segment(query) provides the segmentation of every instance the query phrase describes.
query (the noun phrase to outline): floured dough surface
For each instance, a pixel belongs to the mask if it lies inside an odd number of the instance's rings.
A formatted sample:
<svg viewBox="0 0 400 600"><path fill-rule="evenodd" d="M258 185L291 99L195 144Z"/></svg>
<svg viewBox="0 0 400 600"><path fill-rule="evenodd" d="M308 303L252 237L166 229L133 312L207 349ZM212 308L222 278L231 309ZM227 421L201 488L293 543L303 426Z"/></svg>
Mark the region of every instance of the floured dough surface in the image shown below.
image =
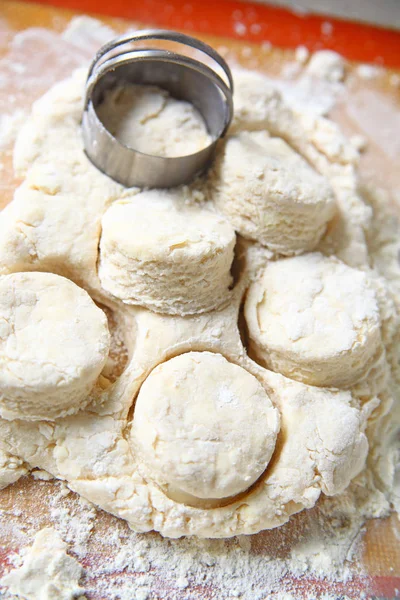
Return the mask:
<svg viewBox="0 0 400 600"><path fill-rule="evenodd" d="M125 145L146 154L169 157L182 156L196 153L210 144L212 139L208 132L204 121L201 115L191 103L173 98L166 91L154 86L140 85L128 85L110 90L105 95L104 100L97 109L98 116L108 130L121 142Z"/></svg>
<svg viewBox="0 0 400 600"><path fill-rule="evenodd" d="M275 400L281 414L281 434L284 440L279 458L266 479L266 484L269 488L269 493L283 501L293 500L307 506L309 501L314 499L319 487L327 496L335 495L345 490L351 481L363 468L368 451L368 442L362 426L365 416L359 409L352 405L354 401L350 392L341 390L330 390L302 384L276 373L267 372L266 379L276 392Z"/></svg>
<svg viewBox="0 0 400 600"><path fill-rule="evenodd" d="M169 496L178 499L186 495L206 499L226 498L244 491L252 485L265 470L275 448L276 437L279 430L279 415L259 381L242 367L229 363L222 355L205 352L191 352L172 359L156 367L143 384L137 398L131 434L133 443L157 482L165 487Z"/></svg>
<svg viewBox="0 0 400 600"><path fill-rule="evenodd" d="M365 466L368 449L367 432L374 445L369 416L381 401L366 372L378 353L386 368L389 385L396 354L390 350L398 333L395 304L389 302L390 290L382 284L376 301L367 281L379 279L373 270L368 242L373 212L361 195L357 175L358 154L331 121L291 109L268 78L249 72L235 72L235 118L225 145L219 145L215 168L188 186L166 192L123 188L98 171L85 156L80 128L85 72L80 72L56 86L35 104L15 146L15 166L24 181L0 218L0 271L2 275L35 271L63 274L86 290L115 320L110 357L124 347L124 360L114 379L105 368L74 414L35 421L27 417L9 420L0 417L0 485L7 485L32 468L43 469L98 506L126 520L135 531L158 531L167 536L229 537L281 526L296 512L313 507L321 494L339 495ZM160 99L154 95L135 107L135 121L145 132L147 108L163 125L166 149L178 125L160 106ZM25 385L26 405L43 407L36 399L39 378L33 374L34 386ZM264 277L272 269L273 295L265 294ZM80 364L86 364L92 346L87 342ZM245 318L238 318L247 294ZM352 389L326 389L327 383ZM247 353L247 329L250 333L250 359ZM231 147L234 160L224 162ZM263 305L272 298L273 310ZM217 195L225 189L224 202ZM282 254L301 256L283 259Z"/></svg>
<svg viewBox="0 0 400 600"><path fill-rule="evenodd" d="M312 249L317 245L335 211L335 205L333 193L328 181L318 173L282 139L269 136L266 132L242 132L228 140L224 150L218 161L213 198L218 209L229 218L236 230L245 237L259 242L269 249L282 254L293 254Z"/></svg>
<svg viewBox="0 0 400 600"><path fill-rule="evenodd" d="M247 297L245 312L248 325L252 352L269 367L290 377L313 385L341 387L354 384L368 373L382 351L379 308L372 284L365 273L355 270L332 258L325 257L317 252L269 263L259 281L252 284Z"/></svg>
<svg viewBox="0 0 400 600"><path fill-rule="evenodd" d="M144 191L129 201L114 202L103 216L100 246L99 275L103 288L126 303L140 305L159 312L171 314L192 314L218 309L230 299L229 289L232 279L230 272L236 238L235 233L229 222L213 212L193 207L177 206L174 202L177 193L157 191Z"/></svg>
<svg viewBox="0 0 400 600"><path fill-rule="evenodd" d="M67 279L49 273L17 273L0 277L0 413L3 418L42 419L52 419L74 413L85 406L89 399L89 394L102 370L107 359L109 348L109 335L106 316L94 303L86 292Z"/></svg>

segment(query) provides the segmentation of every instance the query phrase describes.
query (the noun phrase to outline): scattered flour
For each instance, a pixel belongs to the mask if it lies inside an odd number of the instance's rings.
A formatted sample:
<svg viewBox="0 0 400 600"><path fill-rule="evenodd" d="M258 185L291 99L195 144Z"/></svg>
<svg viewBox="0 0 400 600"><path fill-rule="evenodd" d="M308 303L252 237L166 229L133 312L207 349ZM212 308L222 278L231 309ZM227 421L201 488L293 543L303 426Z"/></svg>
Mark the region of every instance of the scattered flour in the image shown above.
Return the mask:
<svg viewBox="0 0 400 600"><path fill-rule="evenodd" d="M8 146L14 142L19 131L25 120L27 116L26 112L18 108L14 113L10 114L0 114L0 150Z"/></svg>
<svg viewBox="0 0 400 600"><path fill-rule="evenodd" d="M361 64L363 65L359 65L356 69L356 73L363 79L368 80L374 79L378 77L384 73L384 71L381 67L377 67L372 65L366 64Z"/></svg>
<svg viewBox="0 0 400 600"><path fill-rule="evenodd" d="M345 94L345 87L344 82L346 74L346 64L344 59L337 53L325 50L310 55L306 47L298 46L295 52L295 62L289 62L285 64L281 73L281 80L273 80L273 85L280 90L289 106L300 111L318 115L327 115L334 106Z"/></svg>
<svg viewBox="0 0 400 600"><path fill-rule="evenodd" d="M326 50L322 50L313 54L307 66L307 71L309 75L333 82L343 81L345 76L345 61L342 56L332 51Z"/></svg>
<svg viewBox="0 0 400 600"><path fill-rule="evenodd" d="M73 494L61 482L53 485L43 482L35 489L47 506L46 510L56 531L53 535L66 541L69 549L85 568L79 583L86 595L113 600L130 600L140 598L166 600L207 600L239 598L243 600L294 600L315 598L315 582L325 593L324 599L336 599L346 592L348 598L357 600L370 590L370 582L357 565L356 557L360 546L363 523L367 512L372 516L385 515L383 500L370 498L361 513L357 507L362 501L364 493L363 481L352 484L349 490L337 498L325 498L318 507L294 517L289 524L272 532L265 532L256 536L239 536L230 540L201 540L194 538L167 540L155 533L137 534L129 530L125 523L99 511ZM27 543L41 527L36 522L27 528L26 521L18 527L21 512L15 507L6 513L0 511L0 525L3 532L5 520L14 522L14 533ZM9 557L10 565L19 569L31 551L27 548ZM4 586L3 591L5 599L10 597ZM313 583L307 585L308 577Z"/></svg>
<svg viewBox="0 0 400 600"><path fill-rule="evenodd" d="M304 46L301 45L296 48L295 55L296 60L302 64L305 64L309 58L310 53L309 53L308 49Z"/></svg>

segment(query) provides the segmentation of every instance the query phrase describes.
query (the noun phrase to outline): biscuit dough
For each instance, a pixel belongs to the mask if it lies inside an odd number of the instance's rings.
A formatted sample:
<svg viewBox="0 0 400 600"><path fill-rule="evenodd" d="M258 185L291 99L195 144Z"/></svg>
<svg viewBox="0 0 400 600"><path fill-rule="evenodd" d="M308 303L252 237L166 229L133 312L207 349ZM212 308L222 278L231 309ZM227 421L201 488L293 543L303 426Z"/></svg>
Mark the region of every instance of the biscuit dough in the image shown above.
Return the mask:
<svg viewBox="0 0 400 600"><path fill-rule="evenodd" d="M229 302L204 313L206 293L201 280L208 280L201 261L197 262L198 279L186 286L184 296L179 296L179 279L169 264L165 272L172 275L173 300L160 275L159 289L163 313L156 312L157 288L152 287L151 308L125 302L103 287L99 277L104 267L98 251L102 235L102 219L111 205L134 204L138 189L125 189L99 172L84 155L80 127L85 75L82 71L54 87L36 103L17 140L14 157L16 170L24 180L10 205L0 214L0 274L28 271L44 271L68 277L114 314L119 328L112 340L123 339L127 351L122 371L115 380L107 379L105 370L87 397L88 406L64 418L36 420L0 418L0 486L14 481L28 469L38 468L66 481L70 488L100 507L126 520L135 531L158 531L167 536L197 535L203 537L226 537L276 527L286 522L292 514L313 506L322 492L331 495L342 492L365 465L368 446L365 434L370 406L379 403L368 388L363 392L362 405L353 392L310 386L264 368L247 357L238 328L238 314L246 287L272 256L267 247L245 240L248 251L238 244L234 288L228 293L229 245L234 244L233 227L216 214L216 208L204 193L215 188L214 171L183 189L171 191L173 199L160 196L156 203L163 201L186 224L187 210L197 217L206 213L215 225L216 238L224 238L216 264L220 279L219 293L210 274L210 298L229 295ZM158 365L168 365L191 352L216 352L260 382L273 406L280 414L280 428L271 462L250 489L230 497L211 500L197 497L197 504L180 497L178 502L152 477L145 456L135 450L130 433L135 399L146 382L150 383ZM346 263L368 268L368 249L363 236L369 225L370 210L359 195L356 171L357 154L333 126L327 128L321 120L311 121L289 108L265 76L250 74L235 76L235 123L231 133L257 129L282 139L330 182L339 208L319 246L327 254L335 254ZM260 439L258 414L248 433ZM177 301L183 304L176 314L165 314L165 307L177 307ZM184 299L188 297L192 314L184 314ZM227 233L223 235L213 218L220 218ZM186 249L179 254L186 269L188 253ZM190 234L200 233L192 220ZM115 357L119 346L113 345L109 354ZM156 267L162 273L163 254ZM125 269L116 268L119 279Z"/></svg>
<svg viewBox="0 0 400 600"><path fill-rule="evenodd" d="M77 412L88 403L90 393L104 366L108 356L110 340L106 316L94 303L87 293L70 281L57 275L46 273L18 273L0 277L0 415L7 419L53 419Z"/></svg>
<svg viewBox="0 0 400 600"><path fill-rule="evenodd" d="M209 145L212 141L202 117L195 107L188 102L173 98L164 90L155 86L141 85L127 85L122 87L118 87L107 92L103 101L97 109L97 113L100 119L106 127L120 142L141 152L153 155L170 157L188 155L199 151Z"/></svg>
<svg viewBox="0 0 400 600"><path fill-rule="evenodd" d="M336 213L318 247L321 252L328 255L335 255L348 265L363 268L369 266L369 260L366 236L370 227L372 214L371 208L365 203L360 192L357 169L359 153L340 131L338 125L328 119L289 108L273 81L262 74L241 69L234 69L235 89L235 115L230 132L255 131L267 131L270 135L282 138L297 152L307 160L317 172L328 178L335 195L337 208Z"/></svg>
<svg viewBox="0 0 400 600"><path fill-rule="evenodd" d="M217 214L194 207L176 207L173 203L176 193L152 190L140 193L130 201L116 201L105 213L102 220L102 233L100 243L99 275L103 288L126 303L137 304L162 313L186 315L217 309L230 299L229 288L232 281L230 272L235 244L235 233L230 224Z"/></svg>
<svg viewBox="0 0 400 600"><path fill-rule="evenodd" d="M333 192L327 180L312 169L306 161L289 147L287 143L279 138L270 138L266 132L243 132L227 140L225 148L216 165L216 174L213 198L218 209L228 217L237 231L246 238L260 242L269 249L278 253L289 255L313 249L317 244L325 231L327 224L334 214L335 208Z"/></svg>
<svg viewBox="0 0 400 600"><path fill-rule="evenodd" d="M251 341L251 353L265 365L292 378L313 385L343 387L350 386L366 376L382 352L381 325L378 305L372 282L365 273L348 267L336 259L325 257L318 253L311 253L300 256L269 263L261 278L250 286L245 307L245 313Z"/></svg>
<svg viewBox="0 0 400 600"><path fill-rule="evenodd" d="M248 489L263 473L275 448L276 437L279 430L279 415L259 381L244 369L229 362L219 354L204 352L189 352L165 362L154 369L142 386L136 401L131 437L134 447L138 450L155 480L165 488L169 496L177 498L182 492L198 498L211 499L233 496Z"/></svg>

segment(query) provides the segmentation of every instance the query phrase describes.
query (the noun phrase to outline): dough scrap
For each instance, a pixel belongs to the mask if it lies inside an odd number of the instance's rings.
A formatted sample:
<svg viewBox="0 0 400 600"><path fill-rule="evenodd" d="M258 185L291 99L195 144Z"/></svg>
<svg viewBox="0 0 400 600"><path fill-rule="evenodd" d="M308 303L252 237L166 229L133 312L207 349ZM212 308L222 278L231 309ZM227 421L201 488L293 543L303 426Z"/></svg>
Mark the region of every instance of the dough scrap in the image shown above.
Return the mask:
<svg viewBox="0 0 400 600"><path fill-rule="evenodd" d="M169 157L188 155L199 151L209 145L212 141L202 116L191 103L173 98L169 95L167 91L155 86L141 85L126 85L112 89L107 92L103 101L97 109L98 116L108 130L124 144L146 154Z"/></svg>
<svg viewBox="0 0 400 600"><path fill-rule="evenodd" d="M335 211L334 197L328 181L312 169L303 158L290 148L282 139L269 137L265 132L243 132L227 140L224 151L216 166L216 176L213 182L214 186L213 199L218 210L228 217L237 231L246 238L260 242L272 251L287 255L294 254L313 249L318 243Z"/></svg>
<svg viewBox="0 0 400 600"><path fill-rule="evenodd" d="M53 419L74 413L88 404L89 395L107 360L110 340L106 316L94 303L86 292L68 280L56 275L44 273L18 273L0 277L0 415L7 419Z"/></svg>
<svg viewBox="0 0 400 600"><path fill-rule="evenodd" d="M335 259L324 257L317 252L269 263L261 278L250 287L245 306L245 313L251 341L251 352L269 368L311 385L343 387L351 386L367 375L382 351L381 324L377 299L370 280L365 273L349 267Z"/></svg>
<svg viewBox="0 0 400 600"><path fill-rule="evenodd" d="M9 453L5 451L0 449L0 490L17 481L21 476L26 475L29 471L27 467L19 457L10 455Z"/></svg>
<svg viewBox="0 0 400 600"><path fill-rule="evenodd" d="M279 415L259 381L244 369L227 361L222 355L205 352L190 352L172 359L156 367L143 384L136 401L131 437L133 445L139 452L142 459L156 481L166 489L168 495L177 498L183 494L205 499L228 498L248 489L264 472L273 453L279 428Z"/></svg>
<svg viewBox="0 0 400 600"><path fill-rule="evenodd" d="M330 50L322 50L312 54L311 58L306 68L306 74L314 76L332 82L339 82L344 80L345 76L345 70L346 64L344 58L339 54Z"/></svg>
<svg viewBox="0 0 400 600"><path fill-rule="evenodd" d="M368 451L368 442L365 433L365 415L355 406L350 392L325 389L307 385L288 379L280 374L266 371L265 379L275 391L274 398L281 415L281 431L286 441L282 446L279 459L266 482L271 488L269 493L281 493L286 502L290 499L307 504L306 499L311 498L316 486L329 496L336 495L344 491L352 480L363 469Z"/></svg>
<svg viewBox="0 0 400 600"><path fill-rule="evenodd" d="M1 584L9 588L10 592L28 600L72 600L78 597L82 598L84 591L79 585L79 581L83 574L83 569L77 560L65 553L68 547L54 528L44 528L36 534L33 545L29 549L22 566L11 571L1 579Z"/></svg>
<svg viewBox="0 0 400 600"><path fill-rule="evenodd" d="M173 203L174 193L155 190L140 193L130 201L116 201L103 215L100 245L99 276L103 288L127 304L137 304L162 313L183 315L204 312L219 308L230 300L229 287L232 282L230 271L236 238L233 228L220 216L209 211L188 207L178 207Z"/></svg>

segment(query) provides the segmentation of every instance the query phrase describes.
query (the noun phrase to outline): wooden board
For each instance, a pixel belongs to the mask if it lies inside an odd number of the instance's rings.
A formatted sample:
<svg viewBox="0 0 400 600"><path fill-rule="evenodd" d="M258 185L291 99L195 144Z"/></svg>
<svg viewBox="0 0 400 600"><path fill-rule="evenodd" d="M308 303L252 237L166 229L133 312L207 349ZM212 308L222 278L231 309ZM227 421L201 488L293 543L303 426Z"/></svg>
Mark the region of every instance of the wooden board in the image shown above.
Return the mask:
<svg viewBox="0 0 400 600"><path fill-rule="evenodd" d="M369 139L370 149L363 157L361 166L366 177L373 179L389 189L400 185L399 163L400 157L399 144L385 152L383 131L386 127L393 138L400 109L399 89L390 83L393 72L387 71L375 81L354 80L350 87L346 102L335 108L333 115L348 134L361 133ZM396 517L367 522L362 561L370 577L368 582L357 574L349 584L322 583L306 577L300 582L292 582L300 599L302 592L336 594L338 598L345 593L350 598L360 598L360 593L365 592L365 598L376 596L388 598L398 597L400 586L400 527ZM24 43L12 49L16 64L25 64L26 70L23 76L15 72L12 107L5 104L11 90L0 89L0 105L4 113L19 108L27 110L34 99L43 93L49 85L67 75L76 65L75 57L64 56L62 47L54 47L43 61L44 51L38 36L25 39ZM47 6L4 1L0 6L0 60L8 52L15 33L27 28L40 27L50 32L63 30L74 13ZM57 484L25 478L0 493L0 509L9 515L10 522L15 520L23 530L23 522L33 514L40 527L51 523L49 499L57 488ZM240 39L201 34L202 38L244 66L259 69L273 75L279 73L283 65L294 58L292 52L286 49L276 50ZM270 553L286 544L294 532L307 526L319 514L317 508L308 513L295 516L288 525L279 530L252 536L254 548L260 553ZM95 542L89 544L88 564L101 560L108 552L101 538L108 529L125 526L109 515L99 511L94 531ZM0 207L9 201L18 182L13 175L11 160L11 148L5 148L0 154L0 161L4 165L0 176ZM0 575L10 563L10 554L20 548L22 539L15 539L11 525L9 530L2 531L0 554ZM183 22L184 8L180 9L177 2L172 2L173 11L162 20L158 14L154 21L165 26ZM389 43L383 53L387 64L396 63L400 53L393 56L391 52L400 38L387 34ZM218 33L222 31L220 22L213 30L211 25L217 18L216 11L208 13L204 7L204 19L210 19L206 29ZM103 20L119 31L126 30L127 23L108 17ZM370 120L376 120L376 108L387 116L381 127L371 127ZM354 113L350 108L356 105L362 106L365 115L364 120L355 120ZM284 20L283 31L293 28L294 20L285 21L285 13L276 13ZM310 40L301 38L302 32L290 42L310 44ZM142 8L150 3L145 2L137 7L137 18L144 14ZM208 597L192 590L189 597L195 599ZM364 99L363 92L375 93L373 101ZM372 56L369 49L359 58L366 60ZM76 500L71 493L67 502L76 507ZM200 3L189 3L196 15ZM340 50L342 45L331 40L330 45ZM350 29L357 38L358 26L352 25ZM249 5L237 9L248 15ZM188 598L188 590L183 590L181 600ZM264 18L267 13L257 12L257 19ZM137 3L128 3L132 11ZM228 3L231 10L237 3ZM226 26L223 34L230 35ZM103 596L92 595L93 600ZM260 10L251 4L253 11ZM110 3L114 8L120 4Z"/></svg>

